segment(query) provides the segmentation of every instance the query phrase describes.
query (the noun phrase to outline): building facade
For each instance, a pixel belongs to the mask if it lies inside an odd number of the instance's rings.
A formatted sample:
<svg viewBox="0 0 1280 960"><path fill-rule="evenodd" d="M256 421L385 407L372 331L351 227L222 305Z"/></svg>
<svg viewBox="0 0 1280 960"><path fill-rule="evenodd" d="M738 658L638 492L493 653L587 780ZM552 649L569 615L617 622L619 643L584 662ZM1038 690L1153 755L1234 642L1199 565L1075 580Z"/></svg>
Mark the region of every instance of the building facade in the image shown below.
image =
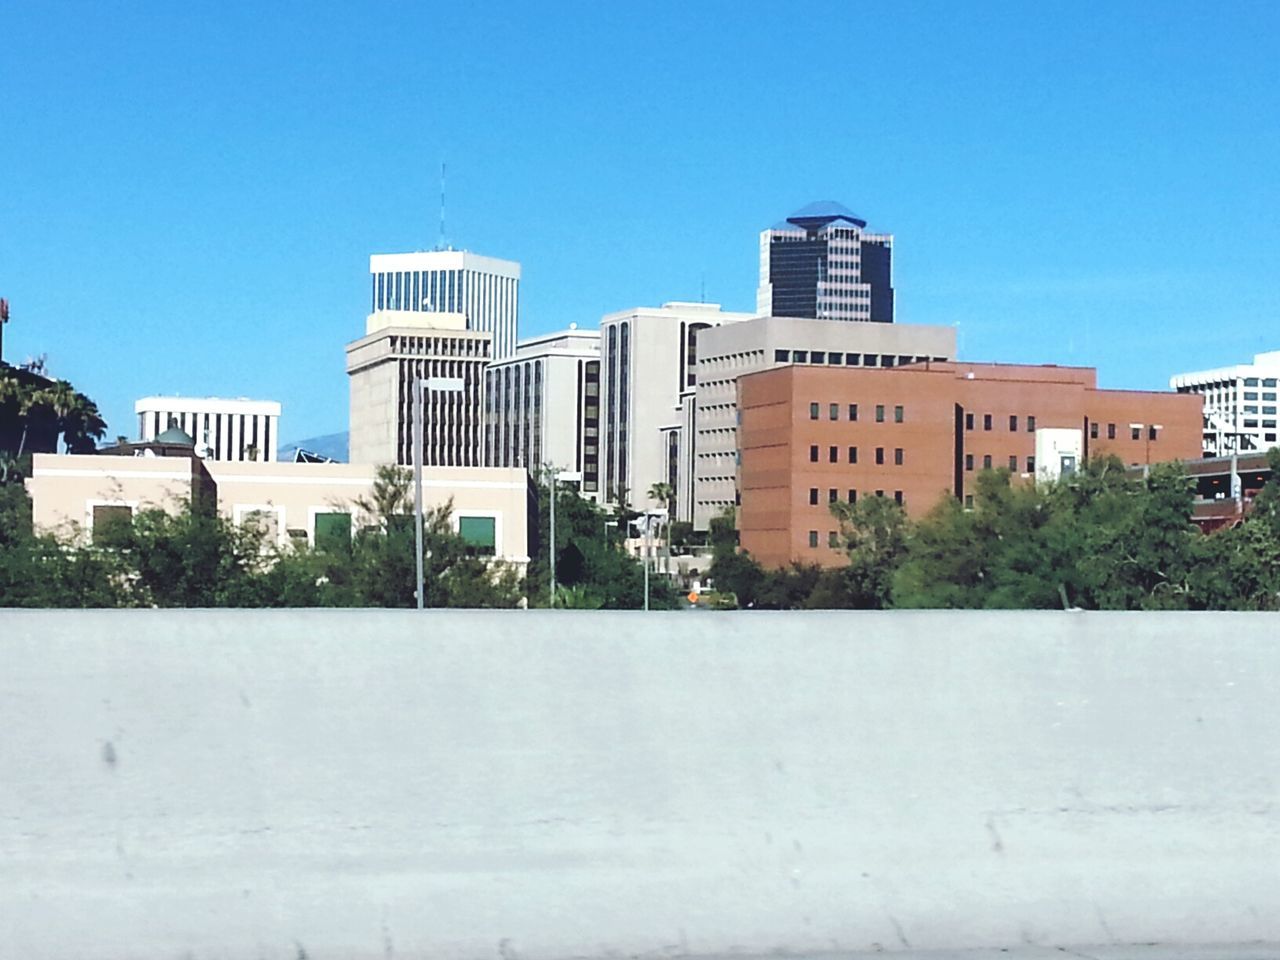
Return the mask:
<svg viewBox="0 0 1280 960"><path fill-rule="evenodd" d="M600 419L600 331L571 329L521 340L513 357L493 363L486 372L485 458L490 466L536 468L544 466L582 472L581 492L596 498L600 492L599 445Z"/></svg>
<svg viewBox="0 0 1280 960"><path fill-rule="evenodd" d="M679 427L681 395L695 387L700 336L712 328L749 319L752 314L724 312L719 304L671 302L656 308L636 308L607 315L601 320L600 337L602 392L600 449L602 500L615 503L623 493L632 505L662 506L648 501L647 492L654 483L669 482L670 428Z"/></svg>
<svg viewBox="0 0 1280 960"><path fill-rule="evenodd" d="M384 311L458 314L464 316L467 329L492 335L492 356L499 360L514 353L517 340L520 264L463 251L446 250L440 251L373 255L370 259L372 313Z"/></svg>
<svg viewBox="0 0 1280 960"><path fill-rule="evenodd" d="M412 431L413 385L416 378L425 380L423 465L446 467L477 467L483 465L484 372L490 361L491 333L467 329L466 316L456 313L382 310L367 317L366 335L346 346L350 393L349 449L351 464L411 464L413 460Z"/></svg>
<svg viewBox="0 0 1280 960"><path fill-rule="evenodd" d="M1113 454L1131 466L1184 459L1199 455L1201 412L1198 398L1171 393L1098 390L1095 370L1084 368L931 362L891 368L790 365L743 376L739 379L741 504L738 514L741 545L762 563L773 567L796 561L836 566L847 562L830 504L870 496L892 497L912 516L921 516L946 495L972 506L976 474L985 469L1003 468L1028 481L1074 468L1075 463L1037 464L1038 430L1053 429L1052 445L1038 444L1073 458ZM1059 431L1073 431L1080 439L1072 444Z"/></svg>
<svg viewBox="0 0 1280 960"><path fill-rule="evenodd" d="M866 233L866 222L835 201L819 201L808 205L760 235L760 283L757 295L757 313L766 315L847 321L894 322L894 294L892 282L892 235Z"/></svg>
<svg viewBox="0 0 1280 960"><path fill-rule="evenodd" d="M236 524L260 524L270 544L322 546L327 537L346 536L378 519L365 514L355 501L370 499L377 468L369 464L272 463L200 460L191 456L116 457L36 454L28 483L34 529L91 542L96 528L111 520L128 520L139 510L154 507L175 511L189 505L197 492L215 504L219 513ZM452 525L479 554L522 565L528 562L527 533L528 477L522 469L432 467L424 471L424 505L435 508L453 501Z"/></svg>
<svg viewBox="0 0 1280 960"><path fill-rule="evenodd" d="M1266 450L1277 444L1279 415L1277 396L1280 379L1280 350L1255 355L1253 363L1197 372L1178 374L1170 378L1170 386L1180 393L1195 394L1203 399L1203 454L1207 457L1219 457Z"/></svg>
<svg viewBox="0 0 1280 960"><path fill-rule="evenodd" d="M691 496L680 502L681 519L692 520L696 529L706 530L711 519L737 504L738 411L737 382L742 375L793 363L824 367L886 369L923 361L955 359L956 329L944 326L832 323L823 320L763 317L706 331L701 335L691 421L695 427L689 447L692 477L681 485L691 487Z"/></svg>
<svg viewBox="0 0 1280 960"><path fill-rule="evenodd" d="M196 455L210 460L271 462L277 460L278 428L281 406L278 402L241 399L196 398L150 396L135 401L135 413L138 418L138 441L149 444L171 427L177 427L194 439Z"/></svg>

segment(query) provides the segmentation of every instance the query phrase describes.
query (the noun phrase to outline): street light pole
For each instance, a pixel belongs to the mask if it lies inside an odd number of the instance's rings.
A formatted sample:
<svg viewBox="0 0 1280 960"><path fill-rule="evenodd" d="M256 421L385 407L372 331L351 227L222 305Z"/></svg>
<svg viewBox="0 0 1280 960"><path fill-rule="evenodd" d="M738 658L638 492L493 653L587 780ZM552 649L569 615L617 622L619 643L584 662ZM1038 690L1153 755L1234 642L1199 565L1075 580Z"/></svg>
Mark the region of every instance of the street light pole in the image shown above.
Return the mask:
<svg viewBox="0 0 1280 960"><path fill-rule="evenodd" d="M582 474L577 471L558 471L553 468L551 472L550 497L550 533L549 556L550 580L549 608L554 608L556 592L556 567L555 509L559 482L581 480Z"/></svg>
<svg viewBox="0 0 1280 960"><path fill-rule="evenodd" d="M412 392L412 433L415 500L416 605L418 610L423 610L425 598L423 543L423 511L422 482L424 394L422 377L414 377Z"/></svg>
<svg viewBox="0 0 1280 960"><path fill-rule="evenodd" d="M460 378L436 377L427 378L415 376L412 383L411 398L412 409L411 413L415 499L416 602L418 611L425 609L425 594L423 544L423 497L422 490L423 454L425 423L425 392L440 393L444 392L459 393L464 392L464 381Z"/></svg>

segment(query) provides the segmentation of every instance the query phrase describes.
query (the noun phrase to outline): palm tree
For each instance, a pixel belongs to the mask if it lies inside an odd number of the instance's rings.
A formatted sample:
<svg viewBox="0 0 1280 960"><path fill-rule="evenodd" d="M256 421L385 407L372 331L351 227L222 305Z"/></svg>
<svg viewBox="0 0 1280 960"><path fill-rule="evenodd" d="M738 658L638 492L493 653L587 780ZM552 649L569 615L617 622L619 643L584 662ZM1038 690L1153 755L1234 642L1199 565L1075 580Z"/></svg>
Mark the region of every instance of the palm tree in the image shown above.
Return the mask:
<svg viewBox="0 0 1280 960"><path fill-rule="evenodd" d="M44 403L52 412L56 420L58 432L62 435L67 452L80 452L87 447L91 448L90 438L99 440L106 434L106 425L95 403L83 394L78 392L66 380L58 380L52 386L41 392L44 396Z"/></svg>
<svg viewBox="0 0 1280 960"><path fill-rule="evenodd" d="M665 524L666 542L666 571L669 575L671 546L670 541L670 525L675 495L675 490L671 483L664 482L658 482L651 485L648 491L648 498L662 505L667 512L667 519Z"/></svg>

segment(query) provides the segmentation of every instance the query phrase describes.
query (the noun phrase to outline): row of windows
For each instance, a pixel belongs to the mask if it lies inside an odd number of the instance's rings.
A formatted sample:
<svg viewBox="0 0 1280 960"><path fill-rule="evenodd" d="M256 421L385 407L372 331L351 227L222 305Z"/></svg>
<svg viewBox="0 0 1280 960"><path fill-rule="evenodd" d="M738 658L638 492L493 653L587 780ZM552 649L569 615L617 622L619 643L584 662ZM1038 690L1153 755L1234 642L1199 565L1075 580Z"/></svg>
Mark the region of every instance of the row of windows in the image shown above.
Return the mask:
<svg viewBox="0 0 1280 960"><path fill-rule="evenodd" d="M1153 441L1158 440L1158 432L1161 428L1157 425L1146 426L1146 440ZM1142 439L1143 425L1130 425L1130 438L1135 441ZM1090 439L1100 439L1100 423L1091 421L1090 428ZM1117 425L1113 423L1107 423L1107 439L1114 441L1117 437Z"/></svg>
<svg viewBox="0 0 1280 960"><path fill-rule="evenodd" d="M849 353L838 352L777 349L774 358L776 363L803 363L833 366L892 367L924 362L928 362L930 358L925 356ZM934 361L942 361L946 358L934 357Z"/></svg>
<svg viewBox="0 0 1280 960"><path fill-rule="evenodd" d="M842 412L842 405L838 403L829 403L827 412L829 421L840 421ZM851 422L857 422L859 418L859 405L851 402L847 407L847 419ZM905 423L905 413L903 405L896 405L893 409L894 423ZM821 403L811 402L809 408L809 416L811 420L819 420L821 413ZM886 418L886 405L878 404L875 408L875 422L882 423Z"/></svg>
<svg viewBox="0 0 1280 960"><path fill-rule="evenodd" d="M965 454L965 471L975 471L975 454ZM1018 473L1018 457L1010 454L1007 461L1009 472ZM993 469L994 465L993 456L988 454L982 457L982 469L986 470ZM1035 456L1028 456L1026 460L1026 473L1035 473Z"/></svg>
<svg viewBox="0 0 1280 960"><path fill-rule="evenodd" d="M994 419L992 414L983 414L982 421L982 430L987 431L993 430ZM965 413L965 430L970 431L975 430L976 419L974 413ZM1008 420L1008 432L1017 432L1019 428L1019 415L1009 415ZM1036 417L1028 414L1025 418L1026 432L1036 432Z"/></svg>
<svg viewBox="0 0 1280 960"><path fill-rule="evenodd" d="M858 464L858 446L847 446L847 464ZM904 465L905 453L904 448L894 448L893 455L893 464L899 466ZM886 447L876 447L874 456L876 465L884 465L886 461ZM840 448L833 445L828 448L828 463L840 463L839 453ZM809 459L813 464L820 461L820 445L811 445L809 451Z"/></svg>

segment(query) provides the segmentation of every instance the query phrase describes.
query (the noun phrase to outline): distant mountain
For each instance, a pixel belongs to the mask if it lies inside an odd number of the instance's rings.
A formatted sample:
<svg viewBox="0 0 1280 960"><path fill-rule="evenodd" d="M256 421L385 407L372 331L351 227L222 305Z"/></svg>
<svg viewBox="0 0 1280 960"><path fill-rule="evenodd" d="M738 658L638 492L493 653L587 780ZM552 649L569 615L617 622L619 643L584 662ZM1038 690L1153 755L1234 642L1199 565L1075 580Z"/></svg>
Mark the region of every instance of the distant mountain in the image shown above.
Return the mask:
<svg viewBox="0 0 1280 960"><path fill-rule="evenodd" d="M348 432L341 432L297 441L279 447L277 455L280 461L292 461L298 448L344 463L348 461Z"/></svg>

